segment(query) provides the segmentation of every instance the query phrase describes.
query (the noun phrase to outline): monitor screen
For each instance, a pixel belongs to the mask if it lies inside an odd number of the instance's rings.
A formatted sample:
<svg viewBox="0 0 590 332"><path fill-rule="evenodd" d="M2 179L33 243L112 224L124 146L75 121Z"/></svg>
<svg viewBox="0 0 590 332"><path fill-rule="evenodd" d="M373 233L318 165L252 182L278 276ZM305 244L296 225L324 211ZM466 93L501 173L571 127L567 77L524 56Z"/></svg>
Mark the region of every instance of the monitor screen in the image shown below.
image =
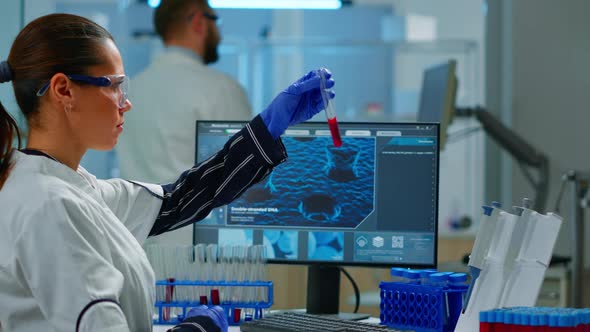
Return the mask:
<svg viewBox="0 0 590 332"><path fill-rule="evenodd" d="M216 243L220 246L265 244L270 263L364 265L429 267L436 265L438 205L439 141L439 125L431 123L339 123L343 142L342 147L334 148L327 123L308 122L289 128L282 137L289 159L275 168L271 175L249 189L229 205L214 209L205 219L194 224L194 243ZM202 161L221 148L228 138L244 126L245 122L197 121L196 144L196 161Z"/></svg>
<svg viewBox="0 0 590 332"><path fill-rule="evenodd" d="M421 89L419 109L417 118L419 122L439 122L441 127L440 144L442 150L445 146L448 126L451 124L455 110L455 102L458 82L455 73L457 64L455 60L450 60L444 63L436 65L426 69L423 74L423 80Z"/></svg>

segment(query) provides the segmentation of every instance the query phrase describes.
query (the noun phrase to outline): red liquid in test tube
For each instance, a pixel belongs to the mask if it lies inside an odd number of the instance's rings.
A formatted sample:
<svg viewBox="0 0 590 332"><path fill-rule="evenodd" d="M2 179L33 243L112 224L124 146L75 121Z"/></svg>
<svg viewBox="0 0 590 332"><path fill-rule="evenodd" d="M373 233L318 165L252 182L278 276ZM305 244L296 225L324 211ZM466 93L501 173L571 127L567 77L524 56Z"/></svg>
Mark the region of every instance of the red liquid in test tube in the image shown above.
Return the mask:
<svg viewBox="0 0 590 332"><path fill-rule="evenodd" d="M165 302L168 303L172 302L174 298L173 296L174 292L174 286L172 285L169 285L165 286ZM169 321L171 317L170 314L170 307L167 307L163 309L163 320L165 321ZM167 281L171 283L175 282L175 278L167 278Z"/></svg>
<svg viewBox="0 0 590 332"><path fill-rule="evenodd" d="M336 147L340 147L342 145L342 141L339 130L338 123L336 117L329 119L328 118L328 122L334 146Z"/></svg>
<svg viewBox="0 0 590 332"><path fill-rule="evenodd" d="M213 305L220 305L220 301L219 290L217 289L212 289L211 292L211 301Z"/></svg>
<svg viewBox="0 0 590 332"><path fill-rule="evenodd" d="M235 323L239 323L241 319L241 309L239 308L235 308L234 311L233 318L233 322Z"/></svg>

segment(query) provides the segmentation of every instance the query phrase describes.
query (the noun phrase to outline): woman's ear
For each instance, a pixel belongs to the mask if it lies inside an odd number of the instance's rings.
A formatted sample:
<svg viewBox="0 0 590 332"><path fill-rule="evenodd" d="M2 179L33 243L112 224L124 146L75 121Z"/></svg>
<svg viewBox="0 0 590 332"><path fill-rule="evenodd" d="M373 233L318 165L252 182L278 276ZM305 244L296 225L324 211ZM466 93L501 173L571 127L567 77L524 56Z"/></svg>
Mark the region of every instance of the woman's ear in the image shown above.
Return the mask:
<svg viewBox="0 0 590 332"><path fill-rule="evenodd" d="M57 73L51 78L49 87L48 92L52 97L56 101L57 101L63 105L71 105L73 98L73 90L72 92L73 85L66 75L62 73Z"/></svg>

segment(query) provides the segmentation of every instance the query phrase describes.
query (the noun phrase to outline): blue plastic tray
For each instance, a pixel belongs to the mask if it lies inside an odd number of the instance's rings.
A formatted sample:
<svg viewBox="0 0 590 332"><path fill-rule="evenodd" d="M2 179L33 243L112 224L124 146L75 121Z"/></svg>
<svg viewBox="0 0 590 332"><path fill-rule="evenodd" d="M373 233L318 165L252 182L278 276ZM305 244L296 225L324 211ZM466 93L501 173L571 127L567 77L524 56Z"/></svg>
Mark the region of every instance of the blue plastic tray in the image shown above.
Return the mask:
<svg viewBox="0 0 590 332"><path fill-rule="evenodd" d="M398 329L405 329L414 330L418 332L449 332L453 331L462 310L462 299L467 287L459 289L452 289L428 285L402 283L396 282L380 282L380 318L382 324Z"/></svg>

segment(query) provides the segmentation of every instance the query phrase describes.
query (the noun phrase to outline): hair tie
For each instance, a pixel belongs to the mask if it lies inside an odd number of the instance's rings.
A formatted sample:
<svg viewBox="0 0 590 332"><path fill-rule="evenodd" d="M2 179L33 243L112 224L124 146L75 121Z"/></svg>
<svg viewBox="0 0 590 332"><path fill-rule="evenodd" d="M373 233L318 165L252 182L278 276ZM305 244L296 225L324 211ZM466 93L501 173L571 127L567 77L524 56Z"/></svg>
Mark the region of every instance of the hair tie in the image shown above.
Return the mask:
<svg viewBox="0 0 590 332"><path fill-rule="evenodd" d="M13 79L12 70L10 66L7 61L3 61L1 62L0 63L0 83L8 82L12 80Z"/></svg>

